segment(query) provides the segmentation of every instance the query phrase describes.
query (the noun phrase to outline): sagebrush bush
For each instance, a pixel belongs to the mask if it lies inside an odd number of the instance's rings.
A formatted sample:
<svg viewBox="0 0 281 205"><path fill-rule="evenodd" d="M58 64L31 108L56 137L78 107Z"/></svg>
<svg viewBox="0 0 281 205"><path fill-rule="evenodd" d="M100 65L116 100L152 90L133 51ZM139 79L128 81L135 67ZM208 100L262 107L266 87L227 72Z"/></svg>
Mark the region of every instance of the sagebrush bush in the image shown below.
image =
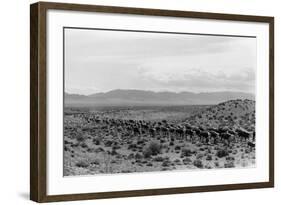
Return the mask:
<svg viewBox="0 0 281 205"><path fill-rule="evenodd" d="M164 160L164 158L160 156L157 157L156 158L155 156L154 161L159 162L163 162Z"/></svg>
<svg viewBox="0 0 281 205"><path fill-rule="evenodd" d="M197 159L198 160L194 160L193 165L199 168L203 168L203 164L201 160Z"/></svg>
<svg viewBox="0 0 281 205"><path fill-rule="evenodd" d="M89 167L90 164L88 164L90 163L84 160L78 160L80 161L76 162L76 166L79 167L85 168Z"/></svg>
<svg viewBox="0 0 281 205"><path fill-rule="evenodd" d="M152 151L151 150L147 148L148 149L144 149L143 152L143 156L146 158L150 158L152 154Z"/></svg>
<svg viewBox="0 0 281 205"><path fill-rule="evenodd" d="M144 149L143 154L145 158L148 158L152 156L150 155L156 155L161 153L161 145L159 143L155 142L151 142L148 146L148 147Z"/></svg>
<svg viewBox="0 0 281 205"><path fill-rule="evenodd" d="M140 153L136 153L135 155L135 159L142 159L143 157L144 156Z"/></svg>
<svg viewBox="0 0 281 205"><path fill-rule="evenodd" d="M189 157L193 155L193 153L194 155L196 151L194 149L190 148L182 148L181 152L181 156L185 157Z"/></svg>
<svg viewBox="0 0 281 205"><path fill-rule="evenodd" d="M228 156L228 151L224 149L220 149L222 150L218 150L216 154L216 156L218 156L220 158L227 156Z"/></svg>
<svg viewBox="0 0 281 205"><path fill-rule="evenodd" d="M78 142L83 142L85 140L84 136L80 134L80 135L77 136L76 139Z"/></svg>
<svg viewBox="0 0 281 205"><path fill-rule="evenodd" d="M191 163L193 161L188 157L187 157L181 161L186 165Z"/></svg>
<svg viewBox="0 0 281 205"><path fill-rule="evenodd" d="M228 161L230 162L226 162L224 165L225 168L234 168L235 166L233 161Z"/></svg>
<svg viewBox="0 0 281 205"><path fill-rule="evenodd" d="M207 155L206 160L211 161L212 159L212 155Z"/></svg>

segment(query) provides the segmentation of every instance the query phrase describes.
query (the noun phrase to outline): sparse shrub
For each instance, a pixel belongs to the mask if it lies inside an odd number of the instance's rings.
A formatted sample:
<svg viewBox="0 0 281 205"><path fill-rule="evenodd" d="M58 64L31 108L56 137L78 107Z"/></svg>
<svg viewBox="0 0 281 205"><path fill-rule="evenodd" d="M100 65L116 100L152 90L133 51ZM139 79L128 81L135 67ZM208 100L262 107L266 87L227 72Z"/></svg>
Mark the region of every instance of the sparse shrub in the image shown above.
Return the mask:
<svg viewBox="0 0 281 205"><path fill-rule="evenodd" d="M207 155L206 160L211 161L212 159L212 155Z"/></svg>
<svg viewBox="0 0 281 205"><path fill-rule="evenodd" d="M167 161L162 162L162 166L165 167L167 167L171 165L170 161L166 160Z"/></svg>
<svg viewBox="0 0 281 205"><path fill-rule="evenodd" d="M147 148L147 150L146 148L143 152L143 156L146 158L150 158L152 154L152 151L151 150Z"/></svg>
<svg viewBox="0 0 281 205"><path fill-rule="evenodd" d="M116 156L116 159L120 159L125 156L118 153Z"/></svg>
<svg viewBox="0 0 281 205"><path fill-rule="evenodd" d="M236 159L232 156L228 156L227 158L226 156L226 160L230 161L234 161Z"/></svg>
<svg viewBox="0 0 281 205"><path fill-rule="evenodd" d="M80 134L80 135L77 136L76 139L78 142L83 142L85 140L84 136Z"/></svg>
<svg viewBox="0 0 281 205"><path fill-rule="evenodd" d="M128 149L136 149L137 147L137 145L133 143L131 144L129 144Z"/></svg>
<svg viewBox="0 0 281 205"><path fill-rule="evenodd" d="M88 145L84 142L83 142L79 145L83 148L88 148Z"/></svg>
<svg viewBox="0 0 281 205"><path fill-rule="evenodd" d="M116 150L121 148L122 147L118 145L114 145L112 148Z"/></svg>
<svg viewBox="0 0 281 205"><path fill-rule="evenodd" d="M213 167L209 164L208 164L204 166L206 167L204 168L208 169L212 169Z"/></svg>
<svg viewBox="0 0 281 205"><path fill-rule="evenodd" d="M193 155L194 153L195 155L195 150L193 149L187 148L183 148L181 151L181 156L185 157L189 157Z"/></svg>
<svg viewBox="0 0 281 205"><path fill-rule="evenodd" d="M135 155L135 159L139 159L143 158L143 155L140 153L136 153Z"/></svg>
<svg viewBox="0 0 281 205"><path fill-rule="evenodd" d="M113 141L109 140L108 140L104 143L106 147L110 147L113 143Z"/></svg>
<svg viewBox="0 0 281 205"><path fill-rule="evenodd" d="M194 159L193 165L199 168L203 168L203 165L202 160L198 159L196 159L195 161Z"/></svg>
<svg viewBox="0 0 281 205"><path fill-rule="evenodd" d="M175 159L174 162L176 164L181 164L181 160L177 159Z"/></svg>
<svg viewBox="0 0 281 205"><path fill-rule="evenodd" d="M121 173L131 173L131 171L129 170L122 170Z"/></svg>
<svg viewBox="0 0 281 205"><path fill-rule="evenodd" d="M169 144L170 146L174 146L174 142L172 140Z"/></svg>
<svg viewBox="0 0 281 205"><path fill-rule="evenodd" d="M95 149L93 148L89 148L88 147L87 152L91 153L95 151Z"/></svg>
<svg viewBox="0 0 281 205"><path fill-rule="evenodd" d="M98 159L94 159L94 161L93 159L91 163L97 165L101 164L100 163L100 160Z"/></svg>
<svg viewBox="0 0 281 205"><path fill-rule="evenodd" d="M118 162L115 160L111 160L111 162L110 163L114 164Z"/></svg>
<svg viewBox="0 0 281 205"><path fill-rule="evenodd" d="M159 162L163 162L164 160L164 158L160 156L157 157L156 158L155 156L154 161Z"/></svg>
<svg viewBox="0 0 281 205"><path fill-rule="evenodd" d="M101 142L101 138L98 137L93 139L93 143L96 145L100 145Z"/></svg>
<svg viewBox="0 0 281 205"><path fill-rule="evenodd" d="M235 166L233 161L228 161L230 162L226 162L224 165L225 168L234 168Z"/></svg>
<svg viewBox="0 0 281 205"><path fill-rule="evenodd" d="M216 154L216 156L218 156L220 158L227 156L228 156L228 151L224 149L220 149L222 150L218 150Z"/></svg>
<svg viewBox="0 0 281 205"><path fill-rule="evenodd" d="M111 149L113 150L109 153L112 155L117 155L118 153L115 149Z"/></svg>
<svg viewBox="0 0 281 205"><path fill-rule="evenodd" d="M241 164L243 168L244 167L247 167L248 166L248 162L244 160L243 160Z"/></svg>
<svg viewBox="0 0 281 205"><path fill-rule="evenodd" d="M69 147L65 146L64 147L64 151L70 151Z"/></svg>
<svg viewBox="0 0 281 205"><path fill-rule="evenodd" d="M139 145L144 144L144 140L141 140L137 141L137 144Z"/></svg>
<svg viewBox="0 0 281 205"><path fill-rule="evenodd" d="M186 157L186 158L182 160L185 165L192 163L192 160L188 157Z"/></svg>
<svg viewBox="0 0 281 205"><path fill-rule="evenodd" d="M90 164L86 161L85 160L81 160L75 163L77 164L74 164L78 167L85 168L89 167Z"/></svg>
<svg viewBox="0 0 281 205"><path fill-rule="evenodd" d="M95 151L96 153L103 152L104 152L104 149L101 147L97 148Z"/></svg>
<svg viewBox="0 0 281 205"><path fill-rule="evenodd" d="M151 157L151 155L155 155L160 154L161 150L161 145L159 143L155 142L151 142L147 148L145 148L144 152L143 150L143 155L147 158Z"/></svg>
<svg viewBox="0 0 281 205"><path fill-rule="evenodd" d="M204 155L202 153L198 153L196 156L196 159L202 159Z"/></svg>
<svg viewBox="0 0 281 205"><path fill-rule="evenodd" d="M132 153L130 154L129 154L127 158L129 159L129 160L134 158L134 154Z"/></svg>
<svg viewBox="0 0 281 205"><path fill-rule="evenodd" d="M145 165L147 166L152 166L154 165L150 162Z"/></svg>
<svg viewBox="0 0 281 205"><path fill-rule="evenodd" d="M175 150L180 150L181 148L178 144L176 147L175 145Z"/></svg>
<svg viewBox="0 0 281 205"><path fill-rule="evenodd" d="M198 150L203 151L206 149L203 147L202 147Z"/></svg>

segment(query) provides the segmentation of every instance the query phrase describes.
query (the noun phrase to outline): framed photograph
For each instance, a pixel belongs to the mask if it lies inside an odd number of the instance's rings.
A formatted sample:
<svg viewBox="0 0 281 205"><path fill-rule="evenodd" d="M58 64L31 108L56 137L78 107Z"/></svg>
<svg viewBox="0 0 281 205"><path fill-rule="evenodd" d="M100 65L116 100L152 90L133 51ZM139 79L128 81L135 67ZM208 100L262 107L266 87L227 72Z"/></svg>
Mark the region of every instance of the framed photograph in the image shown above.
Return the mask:
<svg viewBox="0 0 281 205"><path fill-rule="evenodd" d="M138 196L215 191L273 187L274 183L274 17L135 8L39 2L31 5L30 32L30 61L31 65L30 100L31 133L30 138L30 199L39 202L44 202Z"/></svg>

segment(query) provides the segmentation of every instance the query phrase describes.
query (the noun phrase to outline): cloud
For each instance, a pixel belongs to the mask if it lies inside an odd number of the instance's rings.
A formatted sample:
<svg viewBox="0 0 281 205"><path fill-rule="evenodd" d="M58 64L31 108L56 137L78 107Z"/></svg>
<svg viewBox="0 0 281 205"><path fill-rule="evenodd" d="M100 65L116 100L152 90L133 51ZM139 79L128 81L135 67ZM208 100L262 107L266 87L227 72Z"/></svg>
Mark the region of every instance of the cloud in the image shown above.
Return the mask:
<svg viewBox="0 0 281 205"><path fill-rule="evenodd" d="M189 91L201 92L212 91L227 91L225 90L239 91L255 93L255 73L252 69L248 68L247 70L242 69L228 74L220 69L218 72L207 72L203 70L194 68L185 69L177 71L177 69L158 72L157 70L152 71L148 70L140 73L141 77L156 84L164 90Z"/></svg>
<svg viewBox="0 0 281 205"><path fill-rule="evenodd" d="M84 30L66 30L65 70L66 87L70 90L82 93L90 92L92 88L98 92L102 92L115 89L131 89L185 91L203 92L223 90L228 91L237 91L254 92L255 88L256 52L256 38L229 37L198 35L185 35L150 33L134 32L108 31Z"/></svg>

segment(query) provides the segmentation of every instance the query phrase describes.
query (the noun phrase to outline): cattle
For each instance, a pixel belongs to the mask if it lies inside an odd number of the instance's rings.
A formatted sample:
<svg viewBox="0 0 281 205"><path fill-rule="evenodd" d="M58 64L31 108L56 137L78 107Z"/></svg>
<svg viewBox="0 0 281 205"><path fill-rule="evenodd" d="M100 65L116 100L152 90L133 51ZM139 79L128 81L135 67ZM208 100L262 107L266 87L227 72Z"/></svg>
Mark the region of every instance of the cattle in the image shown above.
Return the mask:
<svg viewBox="0 0 281 205"><path fill-rule="evenodd" d="M192 127L189 123L185 123L184 125L186 129L191 130L192 128Z"/></svg>
<svg viewBox="0 0 281 205"><path fill-rule="evenodd" d="M197 135L199 136L201 132L201 130L195 127L192 128L193 130L196 134Z"/></svg>
<svg viewBox="0 0 281 205"><path fill-rule="evenodd" d="M169 131L167 127L163 126L162 125L161 129L160 129L163 136L166 137L169 135Z"/></svg>
<svg viewBox="0 0 281 205"><path fill-rule="evenodd" d="M141 134L141 132L139 128L137 127L133 127L133 131L134 135L138 135L139 137Z"/></svg>
<svg viewBox="0 0 281 205"><path fill-rule="evenodd" d="M149 132L152 138L154 138L156 133L156 129L154 127L150 127L152 128L149 128Z"/></svg>
<svg viewBox="0 0 281 205"><path fill-rule="evenodd" d="M184 128L179 126L178 128L177 126L176 132L178 135L179 139L183 140L182 139L184 138L185 130Z"/></svg>
<svg viewBox="0 0 281 205"><path fill-rule="evenodd" d="M221 133L220 136L223 141L229 145L230 145L230 142L233 135L229 134L231 133L225 132L227 133Z"/></svg>
<svg viewBox="0 0 281 205"><path fill-rule="evenodd" d="M241 129L237 128L239 129L236 129L236 133L237 133L241 140L241 141L245 141L249 140L250 136L250 133L249 132L245 130L240 128Z"/></svg>
<svg viewBox="0 0 281 205"><path fill-rule="evenodd" d="M213 141L214 144L217 144L219 136L219 133L215 132L217 131L210 130L212 131L208 131L210 132L210 136Z"/></svg>
<svg viewBox="0 0 281 205"><path fill-rule="evenodd" d="M210 137L210 133L207 131L202 131L200 134L200 141L201 141L208 144L209 142Z"/></svg>
<svg viewBox="0 0 281 205"><path fill-rule="evenodd" d="M228 128L224 127L219 127L217 130L217 131L219 134L226 133L229 131Z"/></svg>
<svg viewBox="0 0 281 205"><path fill-rule="evenodd" d="M195 131L194 131L190 129L186 129L186 135L188 135L191 142L192 142L195 135Z"/></svg>
<svg viewBox="0 0 281 205"><path fill-rule="evenodd" d="M255 149L255 143L250 141L249 140L247 144L248 146L249 148L250 146L250 150L251 152L254 147Z"/></svg>

